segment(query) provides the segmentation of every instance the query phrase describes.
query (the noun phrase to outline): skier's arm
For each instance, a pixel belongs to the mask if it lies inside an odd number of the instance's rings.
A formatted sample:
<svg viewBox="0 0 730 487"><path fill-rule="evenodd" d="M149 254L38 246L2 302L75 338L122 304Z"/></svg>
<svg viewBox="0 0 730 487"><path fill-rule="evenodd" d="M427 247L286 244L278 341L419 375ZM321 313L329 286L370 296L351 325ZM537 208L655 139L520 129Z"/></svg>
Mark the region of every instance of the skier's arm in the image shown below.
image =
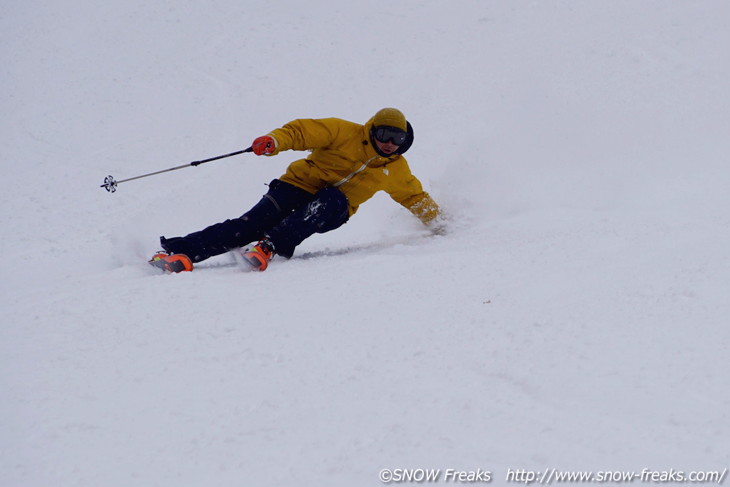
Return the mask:
<svg viewBox="0 0 730 487"><path fill-rule="evenodd" d="M268 155L275 155L282 151L291 150L309 150L331 146L337 140L340 135L343 121L333 118L326 119L300 119L292 121L280 128L274 130L266 136L272 138L274 143L272 150L264 153Z"/></svg>
<svg viewBox="0 0 730 487"><path fill-rule="evenodd" d="M430 226L437 218L441 213L440 208L428 193L424 191L421 182L413 175L408 171L404 178L394 187L390 189L389 193L393 200L405 207L425 224Z"/></svg>

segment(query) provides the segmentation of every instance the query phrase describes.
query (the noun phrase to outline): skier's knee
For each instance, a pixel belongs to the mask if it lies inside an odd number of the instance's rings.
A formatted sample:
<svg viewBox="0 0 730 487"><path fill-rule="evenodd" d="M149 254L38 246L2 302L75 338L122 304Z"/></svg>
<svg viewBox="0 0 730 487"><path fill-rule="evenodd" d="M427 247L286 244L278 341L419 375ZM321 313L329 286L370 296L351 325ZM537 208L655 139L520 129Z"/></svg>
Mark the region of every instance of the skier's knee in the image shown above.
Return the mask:
<svg viewBox="0 0 730 487"><path fill-rule="evenodd" d="M315 199L308 205L306 219L311 218L315 224L317 233L323 233L337 228L345 223L349 217L349 206L347 198L339 189L332 187L327 187L316 193Z"/></svg>

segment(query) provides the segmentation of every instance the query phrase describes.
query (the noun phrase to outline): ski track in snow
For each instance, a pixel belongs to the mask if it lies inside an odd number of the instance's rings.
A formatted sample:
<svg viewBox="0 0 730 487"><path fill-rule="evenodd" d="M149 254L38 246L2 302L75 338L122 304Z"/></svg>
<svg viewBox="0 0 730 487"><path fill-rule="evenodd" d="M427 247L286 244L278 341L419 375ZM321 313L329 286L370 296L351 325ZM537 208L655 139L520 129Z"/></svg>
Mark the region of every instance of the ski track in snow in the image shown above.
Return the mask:
<svg viewBox="0 0 730 487"><path fill-rule="evenodd" d="M392 4L385 13L363 5L285 2L277 7L220 2L195 6L169 2L105 5L82 1L73 9L34 0L9 8L0 20L3 92L0 138L3 272L0 354L0 486L377 485L381 468L489 469L500 486L508 468L583 470L720 470L729 466L728 319L730 312L728 153L729 7L716 1L537 4L522 1ZM294 118L335 116L363 122L382 106L400 106L415 126L416 142L407 155L412 169L451 216L450 233L432 237L411 215L380 193L339 230L307 239L291 260L275 259L265 273L242 272L229 254L208 260L191 273L164 276L143 262L157 249L157 236L183 234L244 213L299 154L257 159L253 154L123 184L113 196L98 187L107 173L121 179L246 147L253 138Z"/></svg>

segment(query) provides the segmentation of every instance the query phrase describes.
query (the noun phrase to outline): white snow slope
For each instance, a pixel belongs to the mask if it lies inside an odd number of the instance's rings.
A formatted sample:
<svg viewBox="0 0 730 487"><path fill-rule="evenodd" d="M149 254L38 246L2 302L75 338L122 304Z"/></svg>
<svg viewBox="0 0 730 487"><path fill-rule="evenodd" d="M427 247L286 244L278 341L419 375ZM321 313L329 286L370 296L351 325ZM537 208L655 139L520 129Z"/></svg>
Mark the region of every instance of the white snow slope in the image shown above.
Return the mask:
<svg viewBox="0 0 730 487"><path fill-rule="evenodd" d="M730 101L730 3L723 1L548 1L406 0L390 3L275 0L269 2L134 0L119 2L30 0L6 3L0 15L0 177L2 271L0 361L0 486L376 486L381 468L490 470L495 485L505 484L509 470L720 470L730 467L730 405L728 351L730 340ZM160 235L181 235L244 213L300 153L284 153L271 159L245 155L123 184L113 196L99 187L107 173L121 179L241 149L256 137L295 118L337 117L363 122L382 106L401 107L415 128L416 142L407 157L414 172L452 217L451 234L432 238L416 219L385 195L378 195L340 230L308 239L291 261L275 260L265 273L243 273L222 255L183 275L160 275L146 265Z"/></svg>

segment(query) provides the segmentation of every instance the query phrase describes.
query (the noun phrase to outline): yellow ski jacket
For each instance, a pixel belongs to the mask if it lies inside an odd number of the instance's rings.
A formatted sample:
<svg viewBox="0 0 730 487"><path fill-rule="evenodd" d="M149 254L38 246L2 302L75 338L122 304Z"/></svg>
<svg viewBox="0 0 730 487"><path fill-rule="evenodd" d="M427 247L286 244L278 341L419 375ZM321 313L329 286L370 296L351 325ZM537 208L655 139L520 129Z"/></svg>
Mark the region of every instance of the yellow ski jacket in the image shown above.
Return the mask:
<svg viewBox="0 0 730 487"><path fill-rule="evenodd" d="M291 163L281 180L312 193L316 192L325 187L336 187L344 193L349 203L349 214L353 215L361 204L368 200L378 191L386 191L392 198L410 211L426 225L439 215L440 208L425 190L420 182L411 172L406 160L402 155L379 156L372 145L369 134L373 119L363 125L335 118L321 119L299 119L288 123L281 128L272 131L269 135L275 139L276 146L272 156L287 150L312 150L309 156Z"/></svg>

